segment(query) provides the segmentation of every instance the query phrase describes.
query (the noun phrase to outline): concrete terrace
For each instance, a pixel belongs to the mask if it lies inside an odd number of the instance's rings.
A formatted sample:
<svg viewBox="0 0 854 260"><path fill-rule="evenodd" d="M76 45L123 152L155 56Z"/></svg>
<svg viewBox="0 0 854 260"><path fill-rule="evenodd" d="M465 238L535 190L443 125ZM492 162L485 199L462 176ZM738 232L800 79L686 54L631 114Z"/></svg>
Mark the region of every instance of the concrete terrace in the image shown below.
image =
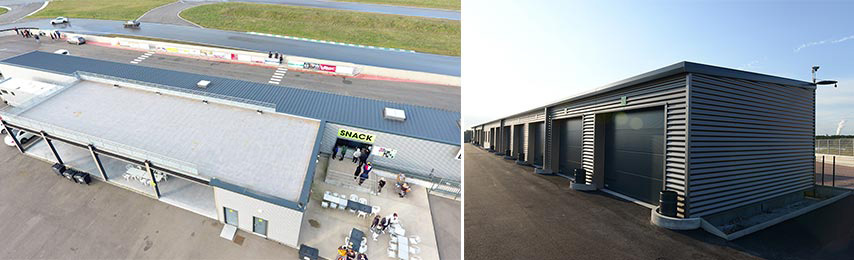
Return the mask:
<svg viewBox="0 0 854 260"><path fill-rule="evenodd" d="M303 185L319 126L319 121L274 113L258 114L252 110L213 103L207 104L191 99L154 93L126 87L117 87L84 80L22 113L21 117L64 127L68 129L141 149L193 164L203 177L214 177L259 192L294 201L298 200Z"/></svg>

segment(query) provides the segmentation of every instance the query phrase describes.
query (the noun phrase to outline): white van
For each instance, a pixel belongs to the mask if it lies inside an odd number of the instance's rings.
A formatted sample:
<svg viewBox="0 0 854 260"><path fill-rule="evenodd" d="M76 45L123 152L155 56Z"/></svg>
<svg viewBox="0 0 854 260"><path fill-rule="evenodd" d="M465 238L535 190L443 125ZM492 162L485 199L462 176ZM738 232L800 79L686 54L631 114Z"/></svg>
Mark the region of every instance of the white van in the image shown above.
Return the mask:
<svg viewBox="0 0 854 260"><path fill-rule="evenodd" d="M12 130L12 132L16 133L17 138L18 136L18 141L22 144L24 144L33 139L36 136L33 134L25 131L17 130ZM14 140L13 140L11 135L6 135L4 139L4 143L9 146L15 146Z"/></svg>

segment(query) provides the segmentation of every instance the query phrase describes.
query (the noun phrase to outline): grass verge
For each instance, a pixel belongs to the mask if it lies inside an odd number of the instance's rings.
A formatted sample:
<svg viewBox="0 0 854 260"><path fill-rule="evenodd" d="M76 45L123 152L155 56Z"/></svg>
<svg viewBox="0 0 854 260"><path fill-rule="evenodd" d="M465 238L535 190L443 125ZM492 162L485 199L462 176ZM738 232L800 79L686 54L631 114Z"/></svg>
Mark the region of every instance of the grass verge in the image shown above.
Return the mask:
<svg viewBox="0 0 854 260"><path fill-rule="evenodd" d="M140 0L128 1L106 0L56 0L50 2L46 8L31 16L34 18L54 18L58 16L64 16L72 18L85 18L109 20L129 20L136 19L148 11L156 7L164 5L176 1L172 0Z"/></svg>
<svg viewBox="0 0 854 260"><path fill-rule="evenodd" d="M4 8L0 8L0 15L7 13L9 10L8 10Z"/></svg>
<svg viewBox="0 0 854 260"><path fill-rule="evenodd" d="M333 1L348 2L357 2L377 4L395 5L402 6L420 7L427 8L432 8L454 10L461 10L461 0L335 0Z"/></svg>
<svg viewBox="0 0 854 260"><path fill-rule="evenodd" d="M238 31L248 31L301 37L322 40L411 50L446 55L459 56L461 51L461 21L359 12L316 8L296 7L279 5L240 3L219 3L199 6L185 10L181 13L182 17L207 28L211 28Z"/></svg>

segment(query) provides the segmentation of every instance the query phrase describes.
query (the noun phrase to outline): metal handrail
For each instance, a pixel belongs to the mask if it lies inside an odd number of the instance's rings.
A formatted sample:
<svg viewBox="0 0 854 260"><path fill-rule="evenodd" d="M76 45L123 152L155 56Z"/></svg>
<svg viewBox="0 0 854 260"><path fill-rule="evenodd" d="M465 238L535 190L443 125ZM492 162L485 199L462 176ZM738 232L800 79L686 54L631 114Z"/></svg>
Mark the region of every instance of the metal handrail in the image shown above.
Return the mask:
<svg viewBox="0 0 854 260"><path fill-rule="evenodd" d="M0 111L0 116L6 121L19 126L47 132L58 137L90 144L102 150L108 151L134 158L138 158L150 161L160 166L174 170L191 174L198 175L198 169L195 164L173 158L152 152L133 147L113 141L50 124L18 116L4 111Z"/></svg>

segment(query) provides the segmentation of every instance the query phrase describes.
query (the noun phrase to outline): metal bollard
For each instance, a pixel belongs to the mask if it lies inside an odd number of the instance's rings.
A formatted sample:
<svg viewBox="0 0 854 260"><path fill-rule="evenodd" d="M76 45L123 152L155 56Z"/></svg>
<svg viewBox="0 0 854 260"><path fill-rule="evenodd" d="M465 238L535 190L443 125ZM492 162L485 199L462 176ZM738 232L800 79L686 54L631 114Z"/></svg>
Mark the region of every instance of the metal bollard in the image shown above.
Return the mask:
<svg viewBox="0 0 854 260"><path fill-rule="evenodd" d="M826 156L822 155L822 168L821 175L822 173L821 181L821 185L824 186L825 167L825 157Z"/></svg>

